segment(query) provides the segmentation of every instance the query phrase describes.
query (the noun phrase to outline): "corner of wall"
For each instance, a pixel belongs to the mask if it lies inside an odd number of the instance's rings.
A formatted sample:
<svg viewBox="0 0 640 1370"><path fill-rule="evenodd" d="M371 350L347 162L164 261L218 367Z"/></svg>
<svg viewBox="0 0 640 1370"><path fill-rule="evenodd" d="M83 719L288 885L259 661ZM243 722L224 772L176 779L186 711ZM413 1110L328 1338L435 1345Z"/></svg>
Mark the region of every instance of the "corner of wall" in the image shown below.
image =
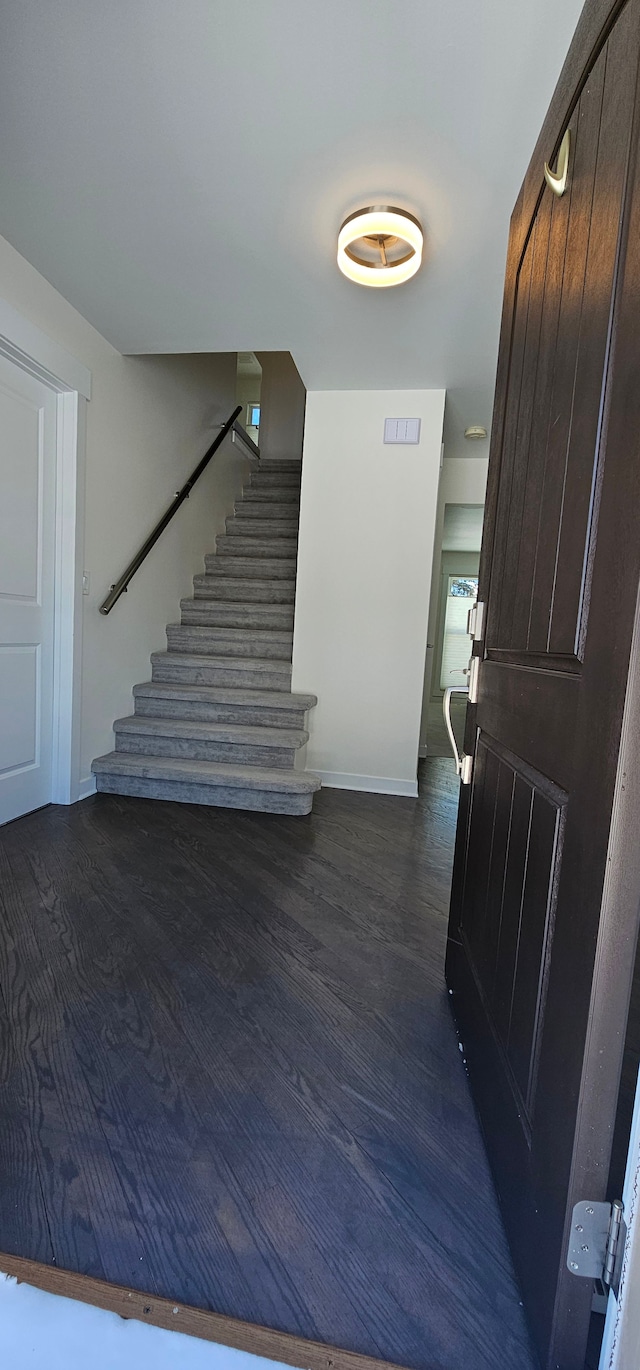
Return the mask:
<svg viewBox="0 0 640 1370"><path fill-rule="evenodd" d="M324 783L385 793L415 794L430 585L445 391L311 391L307 398L293 657L293 688L315 692L319 703L311 716L307 766L324 777ZM404 416L421 418L421 441L414 447L392 447L383 443L384 418Z"/></svg>

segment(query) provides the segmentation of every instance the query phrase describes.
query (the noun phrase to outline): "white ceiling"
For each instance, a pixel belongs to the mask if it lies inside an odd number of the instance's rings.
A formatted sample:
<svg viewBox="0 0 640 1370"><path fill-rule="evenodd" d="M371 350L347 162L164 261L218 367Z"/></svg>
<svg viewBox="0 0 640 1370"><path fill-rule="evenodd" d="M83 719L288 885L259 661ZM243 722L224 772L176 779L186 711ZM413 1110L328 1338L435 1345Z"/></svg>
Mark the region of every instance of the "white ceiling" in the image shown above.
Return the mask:
<svg viewBox="0 0 640 1370"><path fill-rule="evenodd" d="M0 231L122 352L290 349L308 388L447 387L450 455L468 423L489 425L508 219L581 7L581 0L261 0L2 0L0 26ZM343 217L363 204L384 199L418 213L427 231L426 259L418 278L396 290L368 291L345 280L335 266L335 237Z"/></svg>

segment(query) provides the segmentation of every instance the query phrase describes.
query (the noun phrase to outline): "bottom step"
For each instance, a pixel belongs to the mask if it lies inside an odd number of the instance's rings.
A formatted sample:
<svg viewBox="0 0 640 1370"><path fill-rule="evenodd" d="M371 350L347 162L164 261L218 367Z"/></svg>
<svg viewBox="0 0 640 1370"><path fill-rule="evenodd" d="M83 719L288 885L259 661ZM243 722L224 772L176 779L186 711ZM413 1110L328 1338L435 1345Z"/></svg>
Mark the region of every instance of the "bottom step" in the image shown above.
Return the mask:
<svg viewBox="0 0 640 1370"><path fill-rule="evenodd" d="M226 765L220 763L112 752L95 760L91 766L100 792L281 814L300 815L311 812L313 795L320 787L320 779L311 773L288 770Z"/></svg>

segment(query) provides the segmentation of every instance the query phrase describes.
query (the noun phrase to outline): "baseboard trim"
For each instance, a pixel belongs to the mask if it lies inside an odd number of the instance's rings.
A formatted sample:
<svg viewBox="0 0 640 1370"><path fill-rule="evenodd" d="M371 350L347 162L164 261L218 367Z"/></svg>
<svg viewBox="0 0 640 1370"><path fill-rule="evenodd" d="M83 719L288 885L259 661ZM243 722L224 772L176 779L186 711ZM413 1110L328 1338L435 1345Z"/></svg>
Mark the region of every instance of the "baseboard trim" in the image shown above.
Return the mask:
<svg viewBox="0 0 640 1370"><path fill-rule="evenodd" d="M73 1299L113 1312L126 1319L131 1318L171 1331L176 1331L306 1370L382 1370L399 1370L388 1362L351 1352L187 1305L12 1255L0 1254L0 1272L55 1295Z"/></svg>
<svg viewBox="0 0 640 1370"><path fill-rule="evenodd" d="M314 766L307 768L320 777L323 786L332 788L416 798L418 794L417 780L411 781L392 778L323 771Z"/></svg>
<svg viewBox="0 0 640 1370"><path fill-rule="evenodd" d="M78 784L76 799L74 802L78 802L89 797L95 793L97 788L95 776L91 775L80 780Z"/></svg>

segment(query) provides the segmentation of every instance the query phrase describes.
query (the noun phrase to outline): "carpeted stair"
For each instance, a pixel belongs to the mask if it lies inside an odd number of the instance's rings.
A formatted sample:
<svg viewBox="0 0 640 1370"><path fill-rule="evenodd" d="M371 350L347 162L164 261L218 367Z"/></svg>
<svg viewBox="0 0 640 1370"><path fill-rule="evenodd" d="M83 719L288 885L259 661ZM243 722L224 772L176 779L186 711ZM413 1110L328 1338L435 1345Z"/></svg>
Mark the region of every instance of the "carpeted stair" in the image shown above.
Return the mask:
<svg viewBox="0 0 640 1370"><path fill-rule="evenodd" d="M306 711L317 703L315 696L290 693L300 485L300 462L260 462L217 543L217 552L206 557L204 574L194 577L194 597L181 602L181 623L167 625L167 651L152 654L152 681L134 687L134 715L115 722L116 750L93 762L98 791L287 814L309 813L319 778L295 766L308 739L304 727Z"/></svg>

